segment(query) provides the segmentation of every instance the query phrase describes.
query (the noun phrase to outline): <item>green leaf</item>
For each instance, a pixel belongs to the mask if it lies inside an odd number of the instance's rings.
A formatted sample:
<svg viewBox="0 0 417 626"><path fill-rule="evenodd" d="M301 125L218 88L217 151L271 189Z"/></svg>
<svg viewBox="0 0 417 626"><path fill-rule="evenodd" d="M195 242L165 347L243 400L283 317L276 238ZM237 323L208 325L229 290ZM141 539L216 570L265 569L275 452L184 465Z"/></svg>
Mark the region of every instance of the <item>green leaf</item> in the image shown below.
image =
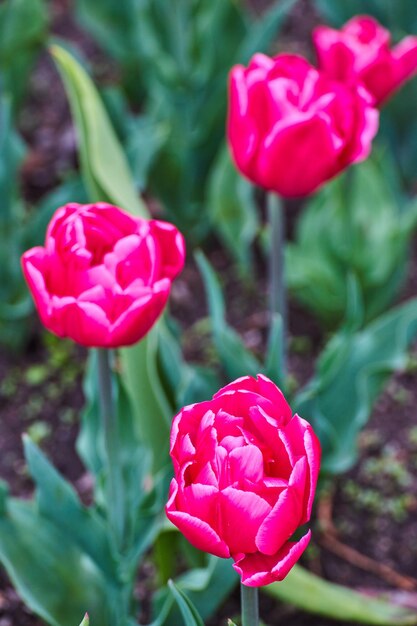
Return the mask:
<svg viewBox="0 0 417 626"><path fill-rule="evenodd" d="M394 5L391 0L339 0L335 2L332 0L315 0L318 9L323 13L324 17L338 27L356 15L372 15L385 26L394 32L394 37L396 38L415 31L417 27L417 17L415 11L415 4L413 0L402 0Z"/></svg>
<svg viewBox="0 0 417 626"><path fill-rule="evenodd" d="M176 412L186 405L206 400L214 395L222 384L215 371L211 368L187 363L183 356L179 339L169 327L169 319L165 318L160 322L159 331L158 361L164 388L170 390L170 400Z"/></svg>
<svg viewBox="0 0 417 626"><path fill-rule="evenodd" d="M202 275L207 296L212 326L213 339L222 365L228 377L232 380L244 375L249 375L256 376L262 369L260 363L250 351L244 346L243 342L239 336L227 323L225 317L225 306L221 289L216 275L213 269L201 251L197 251L196 256L197 264Z"/></svg>
<svg viewBox="0 0 417 626"><path fill-rule="evenodd" d="M151 470L151 456L147 448L142 445L138 436L130 399L119 375L113 371L113 393L118 419L120 447L120 461L124 485L124 505L126 523L125 534L126 551L133 567L137 565L137 560L149 546L159 530L160 524L160 515L166 500L167 484L164 476L155 476L153 480L153 489L145 488L145 483L149 482L149 477ZM97 356L96 351L91 351L84 383L84 392L86 399L86 405L82 417L82 424L77 444L77 448L86 465L95 476L96 500L100 507L104 508L106 504L103 492L106 481L103 432L101 427L97 370L96 362Z"/></svg>
<svg viewBox="0 0 417 626"><path fill-rule="evenodd" d="M108 578L111 584L117 584L117 565L110 548L106 527L101 517L99 517L91 507L87 508L82 505L74 489L56 470L41 451L28 437L24 437L24 450L28 468L37 488L36 497L39 515L53 523L82 550L92 559Z"/></svg>
<svg viewBox="0 0 417 626"><path fill-rule="evenodd" d="M81 626L89 626L89 617L87 613L86 613L80 625Z"/></svg>
<svg viewBox="0 0 417 626"><path fill-rule="evenodd" d="M128 124L127 153L135 180L140 190L144 190L147 184L149 172L155 161L159 151L166 141L170 130L168 124L152 119L150 115L142 115L133 120Z"/></svg>
<svg viewBox="0 0 417 626"><path fill-rule="evenodd" d="M0 518L0 559L19 595L31 610L53 626L73 626L79 622L80 616L87 610L94 623L106 626L113 626L114 591L107 584L102 572L87 554L52 522L42 517L31 503L11 499L7 504L7 513Z"/></svg>
<svg viewBox="0 0 417 626"><path fill-rule="evenodd" d="M13 218L13 210L18 198L18 172L24 158L26 150L22 140L13 124L10 98L2 96L0 100L0 147L2 158L0 161L0 188L3 200L0 209L0 224L2 225Z"/></svg>
<svg viewBox="0 0 417 626"><path fill-rule="evenodd" d="M253 186L239 174L232 162L227 146L224 146L221 150L211 173L208 189L208 206L214 226L227 247L240 265L242 270L249 271L251 264L251 246L257 234L259 222Z"/></svg>
<svg viewBox="0 0 417 626"><path fill-rule="evenodd" d="M297 564L283 581L266 586L261 589L262 592L278 600L295 606L305 611L342 621L383 626L405 626L417 623L417 614L412 611L387 602L381 593L381 599L374 599L348 588L328 582L309 572Z"/></svg>
<svg viewBox="0 0 417 626"><path fill-rule="evenodd" d="M218 608L230 594L239 581L239 577L233 568L231 560L220 559L209 555L207 567L188 571L176 580L176 584L187 593L187 595L196 607L203 619L208 619Z"/></svg>
<svg viewBox="0 0 417 626"><path fill-rule="evenodd" d="M183 591L177 587L171 579L168 583L169 588L175 599L179 608L184 621L185 626L204 626L204 624L196 609L192 603Z"/></svg>
<svg viewBox="0 0 417 626"><path fill-rule="evenodd" d="M238 583L239 577L233 568L230 560L220 559L213 556L208 556L208 563L206 567L189 570L175 580L175 585L185 593L196 609L203 620L209 619L227 598ZM154 598L154 608L157 614L165 604L167 598L168 590L165 588L158 591ZM164 622L164 626L178 626L179 617L175 606Z"/></svg>
<svg viewBox="0 0 417 626"><path fill-rule="evenodd" d="M410 240L415 222L412 204L399 201L387 181L384 164L385 160L379 157L361 164L329 184L307 205L297 225L296 241L286 246L286 273L290 290L295 297L317 315L326 326L335 327L344 319L349 297L347 283L354 278L363 304L363 322L369 321L385 310L398 292L404 278Z"/></svg>
<svg viewBox="0 0 417 626"><path fill-rule="evenodd" d="M20 262L20 257L24 250L24 221L25 215L19 187L19 169L25 154L23 143L13 124L12 117L11 99L6 97L0 97L0 195L2 199L0 210L0 236L2 243L0 250L0 265L2 269L2 278L0 282L0 343L10 349L17 350L22 348L28 335L28 316L33 312L33 303L23 278Z"/></svg>
<svg viewBox="0 0 417 626"><path fill-rule="evenodd" d="M136 192L127 161L95 87L88 75L78 62L65 50L54 44L50 49L60 72L68 95L79 139L81 163L84 180L90 196L90 201L106 201L117 205L137 215L148 218L148 211Z"/></svg>
<svg viewBox="0 0 417 626"><path fill-rule="evenodd" d="M391 373L406 366L407 350L417 334L417 299L413 299L385 314L360 331L353 332L347 329L342 329L331 339L319 359L315 375L307 385L295 398L295 410L312 423L321 441L323 454L321 469L326 473L337 474L348 470L354 463L357 457L357 439L360 432L370 417L373 403Z"/></svg>
<svg viewBox="0 0 417 626"><path fill-rule="evenodd" d="M76 17L81 23L83 27L89 31L102 47L120 62L127 62L129 51L132 56L132 46L133 40L132 35L135 31L133 4L132 2L124 2L120 5L112 0L76 0L75 4L76 12ZM133 53L137 51L133 47Z"/></svg>
<svg viewBox="0 0 417 626"><path fill-rule="evenodd" d="M37 55L46 37L48 16L45 0L4 0L0 5L0 90L11 95L14 111L20 105L28 85L28 77Z"/></svg>
<svg viewBox="0 0 417 626"><path fill-rule="evenodd" d="M158 357L159 329L157 323L144 339L131 348L125 348L121 350L123 363L125 384L131 398L136 422L137 433L141 441L151 450L152 454L154 471L161 469L169 462L168 454L170 425L174 410L169 401L161 381L158 369Z"/></svg>
<svg viewBox="0 0 417 626"><path fill-rule="evenodd" d="M250 29L240 48L236 61L240 63L247 64L251 57L257 52L267 52L269 47L274 40L278 37L279 31L293 6L296 0L276 0L272 5Z"/></svg>

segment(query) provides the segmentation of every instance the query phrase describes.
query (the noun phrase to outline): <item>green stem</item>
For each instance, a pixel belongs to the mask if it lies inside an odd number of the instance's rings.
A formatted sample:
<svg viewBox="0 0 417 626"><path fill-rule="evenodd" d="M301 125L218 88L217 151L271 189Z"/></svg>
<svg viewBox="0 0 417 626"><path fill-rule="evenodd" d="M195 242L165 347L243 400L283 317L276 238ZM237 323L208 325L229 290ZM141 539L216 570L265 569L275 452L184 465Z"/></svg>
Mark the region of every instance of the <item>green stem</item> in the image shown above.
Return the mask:
<svg viewBox="0 0 417 626"><path fill-rule="evenodd" d="M271 330L274 316L278 313L281 317L282 327L282 332L281 351L279 368L283 381L285 380L287 367L287 325L288 321L287 300L285 281L285 265L284 258L285 236L285 223L283 206L280 197L274 193L269 193L267 197L268 216L271 232L271 238L269 260L269 305Z"/></svg>
<svg viewBox="0 0 417 626"><path fill-rule="evenodd" d="M107 484L106 502L109 521L115 544L120 554L122 550L124 541L124 492L120 458L118 425L112 390L112 377L109 359L109 351L105 349L97 349L100 411L104 438L107 470Z"/></svg>
<svg viewBox="0 0 417 626"><path fill-rule="evenodd" d="M258 588L254 587L248 587L241 583L241 602L242 622L242 626L259 626L259 611Z"/></svg>

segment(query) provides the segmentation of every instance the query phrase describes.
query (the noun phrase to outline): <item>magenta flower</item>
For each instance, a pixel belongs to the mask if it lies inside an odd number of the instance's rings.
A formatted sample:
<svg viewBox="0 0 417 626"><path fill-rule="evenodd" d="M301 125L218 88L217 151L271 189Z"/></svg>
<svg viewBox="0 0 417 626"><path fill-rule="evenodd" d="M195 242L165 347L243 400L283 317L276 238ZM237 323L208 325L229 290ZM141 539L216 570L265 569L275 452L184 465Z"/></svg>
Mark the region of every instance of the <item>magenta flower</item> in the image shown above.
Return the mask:
<svg viewBox="0 0 417 626"><path fill-rule="evenodd" d="M303 196L311 193L351 164L365 159L370 153L372 140L378 129L378 113L372 106L371 97L362 86L348 86L333 80L316 69L300 56L284 54L271 59L263 54L256 54L247 68L239 65L233 68L230 75L230 91L227 130L229 145L237 168L249 179L257 185L286 197Z"/></svg>
<svg viewBox="0 0 417 626"><path fill-rule="evenodd" d="M91 347L114 347L134 344L148 332L162 312L169 296L172 281L183 268L185 253L183 237L173 225L160 221L140 219L132 216L115 206L103 203L81 205L73 203L60 208L55 213L48 228L44 247L34 247L22 256L23 271L42 321L46 328L61 337L69 337L80 344Z"/></svg>
<svg viewBox="0 0 417 626"><path fill-rule="evenodd" d="M234 567L247 586L259 586L283 579L304 551L310 540L310 530L298 540L292 540L293 533L310 519L320 461L320 445L310 425L292 412L281 391L266 377L259 375L256 380L250 377L241 378L223 388L209 401L187 406L174 418L171 434L171 452L175 476L171 483L166 515L195 547L220 557L235 559Z"/></svg>
<svg viewBox="0 0 417 626"><path fill-rule="evenodd" d="M313 36L320 69L330 77L348 83L361 83L373 97L375 105L379 105L388 98L407 80L417 72L417 36L407 36L398 44L391 48L391 34L373 18L369 16L356 16L345 24L340 30L333 29L326 26L320 26L315 29Z"/></svg>

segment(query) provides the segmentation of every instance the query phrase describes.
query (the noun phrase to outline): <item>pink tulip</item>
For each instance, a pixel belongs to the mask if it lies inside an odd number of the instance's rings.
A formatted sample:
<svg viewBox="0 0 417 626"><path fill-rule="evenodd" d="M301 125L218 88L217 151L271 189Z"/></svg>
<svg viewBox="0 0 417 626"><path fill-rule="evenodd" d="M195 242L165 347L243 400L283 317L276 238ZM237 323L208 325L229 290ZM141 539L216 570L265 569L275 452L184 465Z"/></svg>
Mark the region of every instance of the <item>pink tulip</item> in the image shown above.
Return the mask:
<svg viewBox="0 0 417 626"><path fill-rule="evenodd" d="M59 337L69 337L80 344L91 347L114 347L134 344L148 332L162 312L168 298L172 281L183 268L185 253L183 237L173 225L160 221L140 219L132 216L115 206L103 203L84 205L72 203L58 209L50 222L46 236L45 247L34 247L22 256L23 271L43 324Z"/></svg>
<svg viewBox="0 0 417 626"><path fill-rule="evenodd" d="M379 105L385 100L408 79L417 72L417 36L407 36L397 45L391 48L391 34L373 18L368 16L356 16L345 24L340 31L324 26L320 26L315 29L313 36L320 69L334 79L350 83L362 83L374 99L375 105Z"/></svg>
<svg viewBox="0 0 417 626"><path fill-rule="evenodd" d="M174 418L171 434L171 452L175 476L171 483L166 513L169 518L195 547L220 557L235 559L234 568L240 574L245 585L259 586L283 579L304 551L310 540L310 530L299 540L291 539L296 530L310 519L320 460L320 445L310 425L292 412L281 391L266 376L260 375L255 379L248 377L241 378L223 388L209 401L187 406Z"/></svg>
<svg viewBox="0 0 417 626"><path fill-rule="evenodd" d="M348 86L334 81L321 73L300 56L292 55L280 55L272 59L262 54L256 54L247 68L238 65L232 69L230 77L230 92L227 131L230 148L237 167L248 178L257 185L286 197L303 196L311 193L349 165L365 159L370 153L372 140L376 133L378 125L378 113L371 105L369 94L362 87Z"/></svg>

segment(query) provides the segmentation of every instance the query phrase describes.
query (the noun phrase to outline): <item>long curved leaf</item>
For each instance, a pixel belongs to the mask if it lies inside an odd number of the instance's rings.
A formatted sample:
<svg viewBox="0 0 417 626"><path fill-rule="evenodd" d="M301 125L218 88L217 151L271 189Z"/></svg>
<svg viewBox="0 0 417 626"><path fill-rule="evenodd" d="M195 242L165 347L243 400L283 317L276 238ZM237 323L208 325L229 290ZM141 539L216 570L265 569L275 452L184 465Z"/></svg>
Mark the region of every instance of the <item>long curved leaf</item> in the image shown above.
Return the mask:
<svg viewBox="0 0 417 626"><path fill-rule="evenodd" d="M61 531L84 551L108 577L112 584L117 584L117 565L110 548L109 539L103 519L91 508L84 507L81 503L77 494L73 488L57 471L42 452L29 438L24 437L24 449L29 471L37 487L36 498L39 514L44 518L59 527Z"/></svg>
<svg viewBox="0 0 417 626"><path fill-rule="evenodd" d="M7 502L6 513L0 516L0 560L19 594L26 604L52 626L73 626L79 622L80 618L87 610L95 623L104 626L112 626L113 603L114 597L101 571L91 559L65 534L53 523L41 517L34 506L30 503L12 499Z"/></svg>
<svg viewBox="0 0 417 626"><path fill-rule="evenodd" d="M62 77L69 99L77 130L79 143L82 169L91 201L107 201L118 205L125 209L143 217L148 217L148 211L136 192L126 158L111 124L106 111L94 85L86 72L70 53L58 45L52 45L51 51Z"/></svg>
<svg viewBox="0 0 417 626"><path fill-rule="evenodd" d="M312 423L321 441L323 452L322 471L333 474L343 472L350 468L357 458L357 436L369 419L373 403L391 373L405 367L408 347L417 334L417 298L398 307L377 319L361 331L353 332L345 329L336 334L331 340L320 357L314 377L295 398L296 411Z"/></svg>
<svg viewBox="0 0 417 626"><path fill-rule="evenodd" d="M262 588L263 592L282 602L291 604L305 611L342 621L383 626L402 626L417 624L417 614L411 611L385 601L382 594L380 599L374 599L356 591L324 580L308 571L297 564L282 582L272 584Z"/></svg>
<svg viewBox="0 0 417 626"><path fill-rule="evenodd" d="M183 617L185 626L204 626L203 622L196 609L192 603L183 591L177 587L172 580L168 581L168 585L172 594L175 599Z"/></svg>

